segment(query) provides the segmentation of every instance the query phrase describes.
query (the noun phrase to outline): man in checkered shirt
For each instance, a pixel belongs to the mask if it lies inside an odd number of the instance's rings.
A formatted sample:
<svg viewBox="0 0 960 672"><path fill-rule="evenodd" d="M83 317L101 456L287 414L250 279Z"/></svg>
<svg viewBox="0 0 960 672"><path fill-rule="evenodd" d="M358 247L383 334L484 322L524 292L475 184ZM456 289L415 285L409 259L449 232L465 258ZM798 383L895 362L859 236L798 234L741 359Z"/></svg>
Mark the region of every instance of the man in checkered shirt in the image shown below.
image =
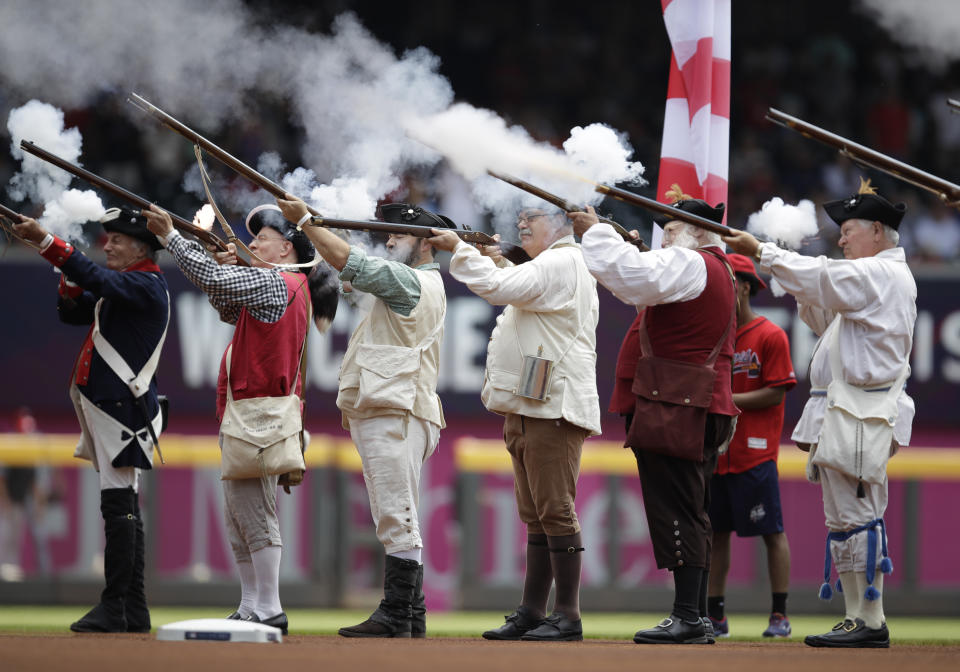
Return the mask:
<svg viewBox="0 0 960 672"><path fill-rule="evenodd" d="M157 207L145 212L152 232L156 234L188 279L206 294L224 322L236 325L235 333L222 361L218 383L217 418L223 419L228 383L234 399L288 396L294 381L299 395L303 381L299 379L300 356L308 330L310 293L306 276L287 266L311 261L316 253L306 236L273 212L263 213L247 227L254 236L248 248L256 255L249 267L236 266L236 247L230 243L228 252L217 252L212 260L199 243L187 240L174 229L168 214ZM279 573L281 557L281 540L276 508L277 474L263 477L222 481L228 534L241 577L241 600L238 609L227 618L260 622L280 628L287 635L288 620L279 600ZM229 382L226 369L226 357L230 357Z"/></svg>

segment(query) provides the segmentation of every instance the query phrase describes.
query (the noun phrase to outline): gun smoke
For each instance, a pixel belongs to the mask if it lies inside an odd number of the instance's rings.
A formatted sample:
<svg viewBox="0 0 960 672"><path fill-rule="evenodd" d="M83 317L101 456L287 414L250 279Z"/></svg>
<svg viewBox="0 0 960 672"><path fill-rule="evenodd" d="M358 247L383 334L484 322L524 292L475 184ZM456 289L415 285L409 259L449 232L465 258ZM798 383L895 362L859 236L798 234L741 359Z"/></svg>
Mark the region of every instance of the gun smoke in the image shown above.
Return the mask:
<svg viewBox="0 0 960 672"><path fill-rule="evenodd" d="M800 248L805 238L817 235L818 229L815 206L812 201L804 199L796 205L788 205L778 196L762 204L761 210L750 215L747 222L747 231L762 239L773 241L790 249L796 250Z"/></svg>
<svg viewBox="0 0 960 672"><path fill-rule="evenodd" d="M397 55L348 13L335 18L329 34L318 34L292 25L264 25L238 0L176 0L140 4L134 13L123 0L87 0L82 3L13 0L0 6L0 80L14 96L42 95L57 106L88 106L106 94L120 96L135 90L203 132L215 131L224 122L249 116L251 100L268 97L288 102L294 122L305 130L301 155L308 168L296 168L275 180L331 217L372 218L377 201L401 188L400 175L407 170L435 166L442 156L409 136L408 130L435 141L430 125L443 123L443 151L461 156L470 148L506 150L503 140L511 139L510 164L529 151L528 168L517 176L545 175L544 166L554 165L592 180L637 180L643 167L628 161L630 150L625 138L607 127L595 125L573 131L565 152L534 141L522 128L509 128L496 114L461 103L452 107L454 93L448 80L440 74L438 57L422 47ZM514 215L518 202L516 189L482 176L474 180L474 192L480 204L501 218ZM239 211L269 200L270 196L217 181L215 195L225 206ZM554 173L542 186L561 186L560 193L576 202L592 202L592 192L583 182ZM131 118L145 129L155 122L130 109ZM188 172L184 183L196 193L197 177ZM279 157L266 157L276 169Z"/></svg>

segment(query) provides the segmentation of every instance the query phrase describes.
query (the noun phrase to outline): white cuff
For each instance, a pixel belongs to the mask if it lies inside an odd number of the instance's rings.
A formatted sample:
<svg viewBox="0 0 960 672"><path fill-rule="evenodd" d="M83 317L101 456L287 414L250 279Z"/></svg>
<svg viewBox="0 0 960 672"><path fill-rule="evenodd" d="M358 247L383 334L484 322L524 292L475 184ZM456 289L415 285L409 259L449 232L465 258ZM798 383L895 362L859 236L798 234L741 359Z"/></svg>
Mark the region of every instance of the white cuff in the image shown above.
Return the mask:
<svg viewBox="0 0 960 672"><path fill-rule="evenodd" d="M307 212L299 219L296 225L297 229L301 230L304 224L308 222L314 216L309 212Z"/></svg>
<svg viewBox="0 0 960 672"><path fill-rule="evenodd" d="M39 250L41 253L45 252L54 241L54 236L48 232L43 239L39 244Z"/></svg>

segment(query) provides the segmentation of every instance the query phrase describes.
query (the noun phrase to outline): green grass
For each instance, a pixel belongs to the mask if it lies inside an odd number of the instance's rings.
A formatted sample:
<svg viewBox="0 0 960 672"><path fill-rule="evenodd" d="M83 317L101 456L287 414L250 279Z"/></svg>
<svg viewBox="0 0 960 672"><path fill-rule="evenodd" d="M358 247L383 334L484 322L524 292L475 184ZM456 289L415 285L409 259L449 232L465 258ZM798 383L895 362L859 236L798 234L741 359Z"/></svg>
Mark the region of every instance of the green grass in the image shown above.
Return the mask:
<svg viewBox="0 0 960 672"><path fill-rule="evenodd" d="M0 606L0 634L29 633L66 633L70 623L84 614L84 607ZM893 641L900 644L930 644L935 645L960 644L960 618L899 617L887 615ZM584 630L586 638L630 640L636 630L654 626L664 614L656 613L594 613L584 614ZM503 612L433 612L428 615L428 633L435 637L479 637L480 632L503 623ZM294 634L333 635L339 627L360 622L370 614L366 611L350 610L291 609L287 611ZM150 609L154 626L187 619L224 617L228 610L220 608L157 607ZM767 616L756 614L730 614L731 641L762 641L761 634L767 624ZM793 636L789 641L801 641L804 635L827 632L840 618L820 615L791 615Z"/></svg>

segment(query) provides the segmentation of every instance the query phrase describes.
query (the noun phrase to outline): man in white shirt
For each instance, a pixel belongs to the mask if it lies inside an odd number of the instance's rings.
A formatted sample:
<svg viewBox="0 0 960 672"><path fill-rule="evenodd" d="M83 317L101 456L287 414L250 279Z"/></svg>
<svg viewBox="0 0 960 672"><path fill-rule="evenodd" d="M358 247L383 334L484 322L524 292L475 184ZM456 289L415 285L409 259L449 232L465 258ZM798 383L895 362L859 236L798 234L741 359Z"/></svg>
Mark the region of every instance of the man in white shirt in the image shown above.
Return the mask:
<svg viewBox="0 0 960 672"><path fill-rule="evenodd" d="M706 603L712 533L709 516L709 482L716 464L718 447L729 437L733 417L739 413L731 398L731 365L735 336L735 292L733 276L724 256L719 236L670 217L658 218L664 226L664 249L642 252L621 238L610 225L599 223L591 207L587 213L572 213L575 232L582 236L583 255L591 274L620 300L645 309L639 332L641 351L631 389L638 402L626 440L637 460L645 509L658 568L672 571L675 598L670 615L653 628L638 631L633 640L639 644L709 644L715 641L707 616ZM722 203L715 207L687 195L675 184L667 194L676 209L720 222L724 211ZM648 377L639 374L652 371L658 381L677 379L677 372L691 369L712 374L712 381L684 381L682 399L670 398L669 384L647 387ZM665 409L678 409L686 417L665 423L659 405ZM695 419L685 415L702 408ZM653 408L642 408L643 403L653 403Z"/></svg>
<svg viewBox="0 0 960 672"><path fill-rule="evenodd" d="M899 244L898 227L907 207L889 203L864 182L859 194L823 205L827 213L841 228L840 246L846 259L811 258L761 242L743 231L724 239L736 251L752 257L797 299L799 315L820 337L810 365L811 395L792 437L803 450L809 450L808 479L821 482L828 534L825 579L820 598L830 599L830 559L836 565L845 602L845 619L826 634L806 637L805 644L817 647L889 647L889 635L882 609L882 574L893 570L886 552L886 533L883 516L887 503L886 461L899 447L909 443L915 405L904 390L916 316L916 285ZM865 400L856 413L845 411L857 397ZM861 439L842 440L846 428Z"/></svg>
<svg viewBox="0 0 960 672"><path fill-rule="evenodd" d="M431 242L439 249L454 252L450 264L451 275L493 305L506 305L491 336L481 397L486 408L505 417L504 435L514 468L516 497L520 519L527 525L526 572L521 603L501 627L482 633L484 638L499 640L574 641L582 639L579 599L582 543L581 528L574 507L583 441L587 436L600 434L599 403L596 385L595 331L600 309L595 283L588 272L563 212L528 208L519 214L517 224L522 247L533 260L517 266L501 260L502 268L452 233L437 231ZM557 585L554 612L546 616L547 599L553 582ZM531 372L552 369L538 390Z"/></svg>

